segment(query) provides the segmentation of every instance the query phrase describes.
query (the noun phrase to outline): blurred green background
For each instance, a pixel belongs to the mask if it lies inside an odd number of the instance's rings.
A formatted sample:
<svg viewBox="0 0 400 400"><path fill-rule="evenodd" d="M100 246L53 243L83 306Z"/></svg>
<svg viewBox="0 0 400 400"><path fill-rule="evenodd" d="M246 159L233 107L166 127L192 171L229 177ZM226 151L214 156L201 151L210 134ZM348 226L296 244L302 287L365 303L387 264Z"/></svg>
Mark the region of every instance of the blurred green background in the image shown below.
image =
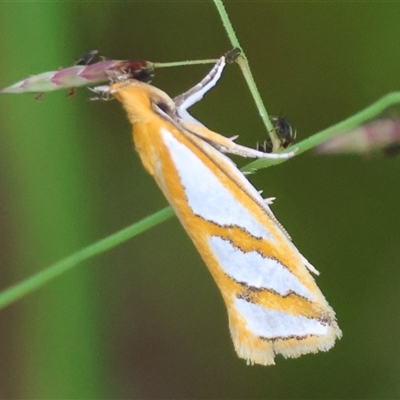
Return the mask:
<svg viewBox="0 0 400 400"><path fill-rule="evenodd" d="M200 257L175 218L78 267L6 309L0 311L0 398L57 398L396 398L400 397L400 234L400 162L399 158L318 157L308 153L277 167L261 171L250 179L267 196L277 197L273 210L304 255L321 271L317 283L335 310L344 336L331 351L287 361L278 356L276 367L248 366L235 355L229 334L226 312L218 291ZM163 208L166 202L153 181L144 171L131 145L131 128L118 102L87 102L91 94L83 88L72 98L66 98L67 90L46 94L43 101L35 101L33 94L0 96L0 144L1 288L5 288L81 248ZM325 3L229 2L225 3L269 113L286 116L297 129L300 140L347 117L389 92L400 89L399 3ZM109 58L166 61L218 57L231 47L212 2L177 1L173 2L138 2L0 3L1 88L33 74L68 66L88 50L97 49ZM251 146L264 139L265 131L237 66L230 66L218 86L192 111L196 117L214 130L229 136L240 134L239 142ZM209 66L157 69L154 84L175 96L200 80Z"/></svg>

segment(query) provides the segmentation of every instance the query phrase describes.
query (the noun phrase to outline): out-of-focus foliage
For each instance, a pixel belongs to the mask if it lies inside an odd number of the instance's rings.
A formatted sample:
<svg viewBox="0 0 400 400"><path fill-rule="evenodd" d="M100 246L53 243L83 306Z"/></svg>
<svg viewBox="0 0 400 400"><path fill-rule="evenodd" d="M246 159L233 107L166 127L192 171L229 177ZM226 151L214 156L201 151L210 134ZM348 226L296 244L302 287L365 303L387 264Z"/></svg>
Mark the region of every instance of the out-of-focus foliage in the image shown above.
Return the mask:
<svg viewBox="0 0 400 400"><path fill-rule="evenodd" d="M5 398L393 398L400 396L399 346L400 216L397 208L400 203L400 166L398 158L321 157L305 154L282 165L261 171L250 179L268 196L278 197L272 208L300 249L322 274L316 280L336 312L345 337L329 352L290 360L278 359L275 367L250 367L236 357L229 335L226 311L210 275L177 220L171 220L65 275L41 290L0 312L1 356L0 397ZM132 148L129 123L117 102L88 102L89 92L85 88L69 99L66 92L48 93L42 101L35 101L32 95L0 96L1 287L5 288L84 246L158 210L167 204L150 177L146 175ZM400 87L398 38L399 3L313 3L227 2L226 7L246 54L269 113L286 117L297 130L298 141L349 116L385 94ZM71 64L87 50L98 49L111 59L144 59L156 62L218 57L231 47L212 2L180 2L48 3L0 3L1 39L1 88L27 76ZM240 134L239 142L250 146L265 139L265 133L237 65L232 65L219 84L192 112L211 129L230 136ZM209 66L157 70L153 84L175 96L197 82Z"/></svg>

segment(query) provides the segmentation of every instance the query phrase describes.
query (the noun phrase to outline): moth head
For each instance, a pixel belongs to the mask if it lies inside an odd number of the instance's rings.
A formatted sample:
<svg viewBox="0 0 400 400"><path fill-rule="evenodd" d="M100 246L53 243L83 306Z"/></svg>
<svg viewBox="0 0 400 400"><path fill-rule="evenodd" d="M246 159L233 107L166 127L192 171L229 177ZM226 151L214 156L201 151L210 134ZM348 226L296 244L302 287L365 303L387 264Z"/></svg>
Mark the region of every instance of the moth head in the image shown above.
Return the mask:
<svg viewBox="0 0 400 400"><path fill-rule="evenodd" d="M163 91L148 84L132 79L122 82L116 83L110 86L109 92L112 95L122 103L132 124L143 123L149 123L154 117L154 113L159 115L172 117L176 112L175 104L171 98Z"/></svg>

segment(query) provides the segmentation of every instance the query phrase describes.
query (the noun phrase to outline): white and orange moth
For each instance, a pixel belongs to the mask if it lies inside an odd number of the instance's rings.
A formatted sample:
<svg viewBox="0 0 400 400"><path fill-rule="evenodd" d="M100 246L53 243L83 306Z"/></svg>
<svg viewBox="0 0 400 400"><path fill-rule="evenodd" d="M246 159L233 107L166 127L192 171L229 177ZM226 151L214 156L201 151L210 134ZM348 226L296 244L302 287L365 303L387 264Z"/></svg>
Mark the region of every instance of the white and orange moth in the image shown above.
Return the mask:
<svg viewBox="0 0 400 400"><path fill-rule="evenodd" d="M318 273L300 253L273 214L268 204L229 158L222 153L236 154L245 157L264 158L278 160L291 157L295 153L271 154L262 152L236 144L231 140L206 128L188 113L187 109L202 98L204 94L216 84L226 63L225 57L221 57L209 74L198 84L188 91L172 100L165 92L148 84L132 79L95 88L96 92L103 95L112 95L121 102L133 127L134 143L145 168L154 178L191 238L219 287L228 311L230 331L237 354L251 364L274 365L274 355L281 354L285 357L297 357L303 354L329 350L341 335L334 313L316 284L309 271Z"/></svg>

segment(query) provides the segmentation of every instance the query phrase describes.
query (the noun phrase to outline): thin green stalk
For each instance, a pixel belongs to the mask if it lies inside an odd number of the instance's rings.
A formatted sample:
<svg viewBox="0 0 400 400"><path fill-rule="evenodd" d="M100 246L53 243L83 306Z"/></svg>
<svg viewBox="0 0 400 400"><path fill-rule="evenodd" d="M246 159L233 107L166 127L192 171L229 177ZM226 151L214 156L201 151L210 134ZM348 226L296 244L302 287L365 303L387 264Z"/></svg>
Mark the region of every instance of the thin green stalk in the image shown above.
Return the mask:
<svg viewBox="0 0 400 400"><path fill-rule="evenodd" d="M393 92L384 96L369 106L350 117L322 131L307 138L294 147L298 147L298 154L300 154L315 147L329 139L350 131L367 122L377 118L384 111L392 106L400 104L400 92Z"/></svg>
<svg viewBox="0 0 400 400"><path fill-rule="evenodd" d="M77 265L83 261L100 254L118 245L139 234L164 221L173 216L174 213L171 207L167 207L152 215L130 226L77 252L54 264L0 293L0 309L5 307L44 285L53 279Z"/></svg>
<svg viewBox="0 0 400 400"><path fill-rule="evenodd" d="M0 294L0 308L3 308L42 286L53 279L77 265L81 262L104 252L166 220L174 215L173 209L168 207L98 242L93 244L48 267L42 271L7 289ZM296 145L298 155L317 146L327 140L351 130L375 118L386 109L396 104L400 104L400 92L394 92L385 96L363 110L341 122L306 139ZM243 59L239 63L255 99L261 116L264 122L270 123L267 112L263 113L264 107L251 74L245 55L243 53ZM214 0L228 35L234 47L241 47L234 32L221 0ZM275 161L259 159L245 166L241 171L252 171L278 164L283 161ZM215 60L187 61L187 63L201 63ZM175 65L184 65L181 61ZM266 124L268 130L271 134L271 129Z"/></svg>
<svg viewBox="0 0 400 400"><path fill-rule="evenodd" d="M233 47L241 48L242 53L237 62L241 69L250 91L255 102L260 116L272 141L273 149L275 151L279 150L280 146L280 142L278 138L273 125L270 119L252 75L246 55L239 42L222 1L220 0L214 0L214 3L218 11L224 27Z"/></svg>
<svg viewBox="0 0 400 400"><path fill-rule="evenodd" d="M386 95L369 106L350 117L320 132L313 135L291 147L287 149L290 150L297 149L297 155L309 150L319 145L327 140L343 134L354 129L363 124L374 119L387 109L392 106L400 104L400 92L393 92ZM241 171L249 172L270 166L271 162L268 160L259 159L243 167ZM283 161L277 161L274 165L275 165Z"/></svg>
<svg viewBox="0 0 400 400"><path fill-rule="evenodd" d="M191 60L172 62L161 62L153 63L154 67L157 68L164 68L168 67L185 66L193 65L206 64L211 64L215 63L219 60L217 59L206 59L202 60Z"/></svg>
<svg viewBox="0 0 400 400"><path fill-rule="evenodd" d="M243 49L242 48L236 35L227 13L223 3L222 0L214 0L214 3L218 11L224 27L230 40L233 47L237 47L241 49Z"/></svg>
<svg viewBox="0 0 400 400"><path fill-rule="evenodd" d="M0 309L12 303L40 287L81 262L104 252L122 243L173 216L174 212L169 206L144 219L92 245L87 247L56 263L48 267L42 271L0 293ZM311 149L327 140L351 130L376 117L386 109L396 104L400 104L400 92L394 92L385 96L365 109L343 121L304 140L296 145L299 154ZM243 167L241 171L252 171L281 163L278 161L273 161L259 159Z"/></svg>

